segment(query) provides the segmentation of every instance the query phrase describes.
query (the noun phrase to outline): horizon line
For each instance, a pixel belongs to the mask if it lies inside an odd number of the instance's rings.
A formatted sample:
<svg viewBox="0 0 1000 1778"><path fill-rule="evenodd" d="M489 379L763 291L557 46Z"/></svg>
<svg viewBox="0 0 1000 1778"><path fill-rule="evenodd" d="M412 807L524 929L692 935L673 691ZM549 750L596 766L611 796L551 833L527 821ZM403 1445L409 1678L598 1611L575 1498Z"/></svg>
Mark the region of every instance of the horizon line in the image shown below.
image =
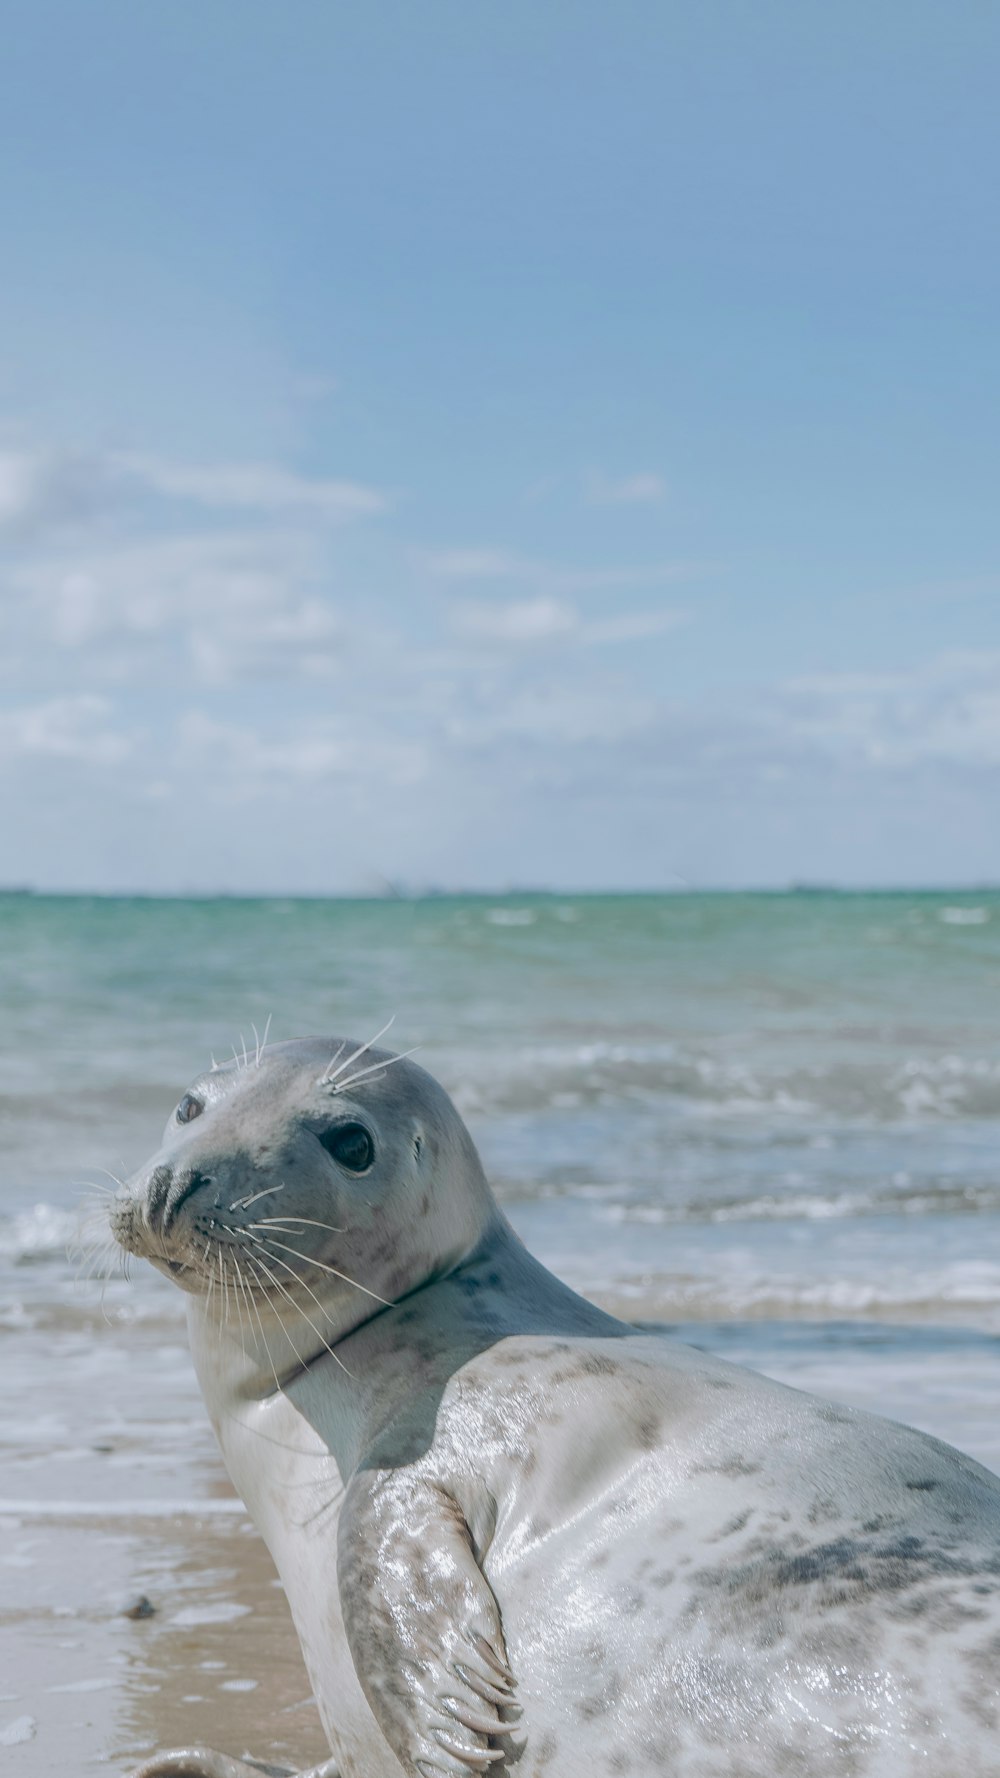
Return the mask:
<svg viewBox="0 0 1000 1778"><path fill-rule="evenodd" d="M845 883L799 880L785 883L726 885L675 882L656 886L628 887L589 887L513 885L478 887L388 884L384 889L358 890L306 890L198 888L52 887L26 883L0 884L0 899L25 899L186 901L408 903L449 900L543 899L640 899L694 896L889 896L1000 895L1000 880L924 883Z"/></svg>

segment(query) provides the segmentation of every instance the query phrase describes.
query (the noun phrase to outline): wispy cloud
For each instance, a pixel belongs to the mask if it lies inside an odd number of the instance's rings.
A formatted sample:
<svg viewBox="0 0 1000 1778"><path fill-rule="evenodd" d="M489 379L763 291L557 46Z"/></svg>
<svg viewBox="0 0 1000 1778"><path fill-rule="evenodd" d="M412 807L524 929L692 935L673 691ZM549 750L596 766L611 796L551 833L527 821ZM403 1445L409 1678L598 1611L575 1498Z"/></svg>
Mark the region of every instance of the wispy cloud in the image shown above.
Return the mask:
<svg viewBox="0 0 1000 1778"><path fill-rule="evenodd" d="M616 478L610 478L599 472L594 472L588 477L587 490L589 500L595 505L659 505L665 500L668 490L664 478L658 473L647 471Z"/></svg>
<svg viewBox="0 0 1000 1778"><path fill-rule="evenodd" d="M133 752L133 739L115 724L113 708L108 700L94 695L82 695L52 699L18 707L0 714L0 762L43 760L78 763L101 768L119 765Z"/></svg>
<svg viewBox="0 0 1000 1778"><path fill-rule="evenodd" d="M224 786L236 783L244 795L252 795L257 788L271 789L275 781L323 782L348 780L374 786L385 783L404 785L418 783L426 772L426 754L423 745L399 736L363 732L351 716L287 718L263 729L219 719L199 710L184 712L177 725L177 764L182 768L201 770L208 760Z"/></svg>
<svg viewBox="0 0 1000 1778"><path fill-rule="evenodd" d="M317 518L338 521L384 512L388 503L385 493L355 481L309 478L273 464L239 463L194 466L143 455L118 455L112 462L120 475L130 477L160 495L217 510L237 509L273 514L307 514Z"/></svg>
<svg viewBox="0 0 1000 1778"><path fill-rule="evenodd" d="M420 558L424 568L434 579L451 583L492 581L531 585L540 590L554 594L650 587L697 578L711 571L712 563L683 560L634 565L623 564L598 567L582 567L555 563L494 549L448 549L427 553Z"/></svg>
<svg viewBox="0 0 1000 1778"><path fill-rule="evenodd" d="M340 523L379 514L387 509L389 499L383 491L354 480L309 477L275 464L248 462L194 465L145 454L20 449L0 452L0 529L37 530L81 522L123 509L138 494L215 513L239 512L250 516L305 518L317 523Z"/></svg>
<svg viewBox="0 0 1000 1778"><path fill-rule="evenodd" d="M539 572L538 565L503 551L488 549L451 549L425 554L423 563L430 575L443 580L486 580L519 579L536 576Z"/></svg>
<svg viewBox="0 0 1000 1778"><path fill-rule="evenodd" d="M678 610L624 613L605 619L589 620L570 602L543 595L533 599L504 602L466 601L455 604L452 609L452 621L458 632L469 637L518 647L569 641L595 645L633 642L664 634L684 622L687 614Z"/></svg>
<svg viewBox="0 0 1000 1778"><path fill-rule="evenodd" d="M680 608L654 611L626 613L603 620L589 622L581 627L581 641L592 644L616 644L651 639L680 627L688 621L689 614Z"/></svg>
<svg viewBox="0 0 1000 1778"><path fill-rule="evenodd" d="M796 731L819 744L865 760L874 767L908 766L924 761L985 766L1000 765L1000 651L949 651L906 672L878 674L829 674L795 678L783 686L781 701L785 719Z"/></svg>
<svg viewBox="0 0 1000 1778"><path fill-rule="evenodd" d="M467 602L456 605L453 610L453 621L460 632L476 638L516 644L532 644L572 635L580 626L579 616L572 606L549 597L540 597L536 599L503 603Z"/></svg>
<svg viewBox="0 0 1000 1778"><path fill-rule="evenodd" d="M48 527L79 523L93 517L110 500L113 477L107 459L91 453L67 451L46 451L8 450L0 454L0 532L31 533Z"/></svg>
<svg viewBox="0 0 1000 1778"><path fill-rule="evenodd" d="M345 642L345 627L326 590L313 538L307 533L269 530L156 537L140 543L39 555L10 571L8 598L0 624L8 632L8 658L15 660L18 646L30 657L31 635L68 656L86 655L93 678L112 684L155 666L172 668L180 690L188 676L211 684L327 675L336 672ZM49 653L49 670L58 661Z"/></svg>

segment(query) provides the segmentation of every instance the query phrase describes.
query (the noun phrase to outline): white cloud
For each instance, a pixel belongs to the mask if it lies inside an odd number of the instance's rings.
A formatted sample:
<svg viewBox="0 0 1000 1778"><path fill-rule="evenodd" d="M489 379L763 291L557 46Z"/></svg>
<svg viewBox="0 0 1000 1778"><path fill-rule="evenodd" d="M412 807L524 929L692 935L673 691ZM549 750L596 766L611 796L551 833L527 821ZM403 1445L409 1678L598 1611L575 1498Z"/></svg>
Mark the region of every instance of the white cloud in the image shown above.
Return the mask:
<svg viewBox="0 0 1000 1778"><path fill-rule="evenodd" d="M675 610L623 613L606 619L586 620L577 608L565 601L544 595L534 599L508 602L466 601L452 607L452 622L461 634L478 640L516 646L572 641L594 645L611 645L649 639L666 633L685 621L685 613Z"/></svg>
<svg viewBox="0 0 1000 1778"><path fill-rule="evenodd" d="M243 463L198 466L174 463L150 455L118 455L112 461L117 471L161 495L212 509L243 509L264 513L304 513L321 520L340 520L376 514L384 510L388 501L383 493L367 485L348 480L310 479L273 464Z"/></svg>
<svg viewBox="0 0 1000 1778"><path fill-rule="evenodd" d="M469 602L455 606L453 614L455 625L462 632L475 638L518 644L543 642L572 635L580 629L579 615L571 606L550 597L540 597L536 599L500 604Z"/></svg>
<svg viewBox="0 0 1000 1778"><path fill-rule="evenodd" d="M699 577L710 571L711 563L682 560L640 565L614 565L596 568L567 566L491 549L455 549L427 553L420 560L432 578L450 582L494 580L533 585L537 589L554 595L618 590L655 586Z"/></svg>
<svg viewBox="0 0 1000 1778"><path fill-rule="evenodd" d="M780 710L787 727L824 748L866 760L873 767L904 767L928 761L976 766L1000 765L1000 651L974 653L951 651L904 673L817 675L790 680L780 691Z"/></svg>
<svg viewBox="0 0 1000 1778"><path fill-rule="evenodd" d="M662 503L667 493L667 486L662 476L654 472L641 472L617 479L609 478L599 473L592 474L588 482L588 496L594 504L645 505Z"/></svg>
<svg viewBox="0 0 1000 1778"><path fill-rule="evenodd" d="M77 523L92 516L109 497L111 476L107 462L91 454L65 451L36 452L21 450L0 453L0 531L30 532L53 526Z"/></svg>
<svg viewBox="0 0 1000 1778"><path fill-rule="evenodd" d="M274 464L251 462L193 465L138 453L23 449L0 452L0 529L37 530L81 522L125 509L139 492L215 512L241 511L261 517L288 515L324 524L373 516L385 510L389 502L384 492L354 480L308 477Z"/></svg>
<svg viewBox="0 0 1000 1778"><path fill-rule="evenodd" d="M20 518L30 506L35 495L36 485L35 467L31 459L23 454L5 453L0 456L0 523Z"/></svg>
<svg viewBox="0 0 1000 1778"><path fill-rule="evenodd" d="M274 780L320 781L346 778L366 784L414 785L426 772L426 752L420 741L365 730L348 716L292 718L267 730L215 719L200 711L189 711L178 720L178 767L202 771L208 764L224 789L234 781L251 796Z"/></svg>
<svg viewBox="0 0 1000 1778"><path fill-rule="evenodd" d="M425 567L434 577L447 580L518 579L537 577L540 571L538 565L505 552L487 549L452 549L428 553L423 559Z"/></svg>
<svg viewBox="0 0 1000 1778"><path fill-rule="evenodd" d="M589 746L605 747L654 728L658 714L654 699L636 697L627 686L548 680L529 686L505 686L503 694L477 709L455 709L445 729L449 740L463 749L471 745L490 751L492 770L499 776L505 770L503 744L511 741L532 743L531 776L538 770L542 757L536 749L539 742L552 750L547 762L550 766L559 758L564 773L569 762L566 755ZM523 776L523 766L516 775Z"/></svg>
<svg viewBox="0 0 1000 1778"><path fill-rule="evenodd" d="M262 678L327 677L338 670L345 642L343 621L321 588L323 576L314 541L308 533L254 532L168 537L94 552L82 551L38 558L12 571L9 587L19 599L23 649L26 628L69 655L85 654L101 681L118 681L155 664L161 672L170 665L182 686L186 675L213 685ZM12 627L18 614L8 598L5 622Z"/></svg>
<svg viewBox="0 0 1000 1778"><path fill-rule="evenodd" d="M666 633L682 625L687 620L687 614L680 610L663 610L633 613L624 613L619 616L589 623L582 629L582 640L594 644L614 644L649 639Z"/></svg>
<svg viewBox="0 0 1000 1778"><path fill-rule="evenodd" d="M111 725L112 707L106 699L90 694L83 694L71 697L51 699L32 705L22 706L0 713L0 761L8 762L35 759L77 763L100 767L114 766L123 763L133 750L133 739Z"/></svg>

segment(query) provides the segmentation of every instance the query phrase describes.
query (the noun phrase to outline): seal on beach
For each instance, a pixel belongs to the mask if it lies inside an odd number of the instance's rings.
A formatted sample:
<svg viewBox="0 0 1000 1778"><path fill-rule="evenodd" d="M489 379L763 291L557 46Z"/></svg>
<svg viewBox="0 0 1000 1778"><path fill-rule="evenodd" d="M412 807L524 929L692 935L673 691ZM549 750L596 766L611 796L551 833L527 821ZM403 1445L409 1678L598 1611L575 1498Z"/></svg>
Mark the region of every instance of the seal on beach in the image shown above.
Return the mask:
<svg viewBox="0 0 1000 1778"><path fill-rule="evenodd" d="M122 1191L111 1212L115 1237L185 1289L195 1367L229 1472L272 1554L286 1591L333 1756L326 1778L502 1774L527 1778L993 1778L1000 1768L1000 1480L950 1447L906 1427L820 1400L611 1318L569 1290L527 1252L496 1207L470 1136L442 1088L415 1063L370 1046L307 1038L203 1074L181 1098L158 1152ZM142 1778L233 1778L259 1770L209 1751L187 1750L149 1760Z"/></svg>

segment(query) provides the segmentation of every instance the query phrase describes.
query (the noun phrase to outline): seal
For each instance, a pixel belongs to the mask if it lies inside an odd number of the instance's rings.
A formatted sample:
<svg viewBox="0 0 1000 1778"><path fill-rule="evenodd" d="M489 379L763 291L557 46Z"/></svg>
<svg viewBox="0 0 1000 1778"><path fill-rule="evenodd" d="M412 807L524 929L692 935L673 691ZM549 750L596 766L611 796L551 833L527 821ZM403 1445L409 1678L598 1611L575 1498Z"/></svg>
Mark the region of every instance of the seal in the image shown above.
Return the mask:
<svg viewBox="0 0 1000 1778"><path fill-rule="evenodd" d="M564 1286L526 1250L496 1206L471 1138L443 1089L415 1063L369 1045L313 1038L259 1049L255 1058L204 1073L180 1099L158 1152L123 1189L111 1212L117 1241L171 1276L186 1293L193 1359L227 1467L281 1574L332 1753L324 1778L467 1778L474 1772L557 1778L996 1778L1000 1753L1000 1479L944 1444L901 1425L827 1403L608 1316ZM141 1778L249 1778L249 1765L192 1748L148 1761Z"/></svg>

